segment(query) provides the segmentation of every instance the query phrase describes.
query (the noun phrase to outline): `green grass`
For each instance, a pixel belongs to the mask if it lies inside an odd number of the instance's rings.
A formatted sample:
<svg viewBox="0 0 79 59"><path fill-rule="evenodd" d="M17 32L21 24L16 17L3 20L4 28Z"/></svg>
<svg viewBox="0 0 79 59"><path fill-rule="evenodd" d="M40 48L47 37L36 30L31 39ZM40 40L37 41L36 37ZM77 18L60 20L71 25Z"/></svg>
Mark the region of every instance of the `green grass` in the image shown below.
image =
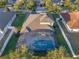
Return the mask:
<svg viewBox="0 0 79 59"><path fill-rule="evenodd" d="M15 36L15 35L14 33L10 40L3 53L3 55L4 55L8 54L11 50L15 50L16 44L18 39L19 38Z"/></svg>
<svg viewBox="0 0 79 59"><path fill-rule="evenodd" d="M66 48L66 51L70 53L70 50L62 34L56 22L55 23L56 26L55 31L56 37L58 46L62 46ZM56 21L56 18L59 18L59 15L57 14L52 14L55 21Z"/></svg>
<svg viewBox="0 0 79 59"><path fill-rule="evenodd" d="M8 55L10 51L14 51L16 47L16 44L18 40L18 36L17 38L15 34L13 34L12 37L11 37L9 42L4 51L2 56L3 58L4 59L8 59L9 55ZM13 26L17 28L19 31L21 29L23 24L26 19L25 20L26 16L25 18L26 15L25 14L22 14L18 15L12 25Z"/></svg>
<svg viewBox="0 0 79 59"><path fill-rule="evenodd" d="M13 26L17 28L18 30L22 30L21 29L23 23L26 19L25 20L26 16L25 14L20 14L18 15L17 15L15 20L12 25Z"/></svg>
<svg viewBox="0 0 79 59"><path fill-rule="evenodd" d="M15 36L15 35L14 33L7 45L4 51L2 57L1 55L2 59L9 59L9 54L11 51L15 51L16 45L18 39L19 38Z"/></svg>

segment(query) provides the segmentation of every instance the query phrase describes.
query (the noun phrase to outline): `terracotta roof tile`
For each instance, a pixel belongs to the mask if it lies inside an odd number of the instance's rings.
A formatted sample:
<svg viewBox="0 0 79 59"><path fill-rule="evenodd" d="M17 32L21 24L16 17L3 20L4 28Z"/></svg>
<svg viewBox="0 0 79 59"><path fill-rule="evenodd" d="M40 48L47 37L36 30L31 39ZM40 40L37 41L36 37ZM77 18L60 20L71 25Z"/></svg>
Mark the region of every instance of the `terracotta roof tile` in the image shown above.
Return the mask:
<svg viewBox="0 0 79 59"><path fill-rule="evenodd" d="M79 29L79 12L77 11L70 13L62 13L61 16L65 19L63 20L67 21L67 25L68 24L70 28L75 29Z"/></svg>
<svg viewBox="0 0 79 59"><path fill-rule="evenodd" d="M72 28L75 29L79 29L79 12L72 12L74 13L70 13L70 20L67 24Z"/></svg>

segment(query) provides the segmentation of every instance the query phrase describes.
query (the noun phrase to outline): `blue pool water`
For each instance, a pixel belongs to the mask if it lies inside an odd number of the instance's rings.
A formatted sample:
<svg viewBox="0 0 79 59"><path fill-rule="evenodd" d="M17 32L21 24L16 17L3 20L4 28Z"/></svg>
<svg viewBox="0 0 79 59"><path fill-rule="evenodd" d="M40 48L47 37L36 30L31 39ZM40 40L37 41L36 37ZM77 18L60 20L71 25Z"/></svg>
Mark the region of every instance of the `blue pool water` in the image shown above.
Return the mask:
<svg viewBox="0 0 79 59"><path fill-rule="evenodd" d="M34 50L48 50L56 48L55 47L55 46L51 40L37 40L39 41L34 41L36 42L32 45L35 47Z"/></svg>

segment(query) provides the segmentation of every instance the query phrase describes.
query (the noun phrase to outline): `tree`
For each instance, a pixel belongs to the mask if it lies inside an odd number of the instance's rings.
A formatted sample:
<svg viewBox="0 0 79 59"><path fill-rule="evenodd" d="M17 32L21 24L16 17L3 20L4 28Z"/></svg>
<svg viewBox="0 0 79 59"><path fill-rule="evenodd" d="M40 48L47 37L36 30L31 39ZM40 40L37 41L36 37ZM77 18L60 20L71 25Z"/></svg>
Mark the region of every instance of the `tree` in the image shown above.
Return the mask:
<svg viewBox="0 0 79 59"><path fill-rule="evenodd" d="M24 0L17 0L13 7L17 12L20 8L20 6L21 8L24 3Z"/></svg>
<svg viewBox="0 0 79 59"><path fill-rule="evenodd" d="M53 9L53 4L51 0L45 0L42 2L46 5L45 6L48 10L49 11L51 12Z"/></svg>
<svg viewBox="0 0 79 59"><path fill-rule="evenodd" d="M5 1L0 1L0 8L5 7L6 3Z"/></svg>
<svg viewBox="0 0 79 59"><path fill-rule="evenodd" d="M9 59L21 59L19 58L23 59L27 59L27 50L28 50L26 46L25 45L21 45L21 46L12 51L9 52Z"/></svg>
<svg viewBox="0 0 79 59"><path fill-rule="evenodd" d="M25 9L32 10L34 8L35 4L36 3L32 0L28 0L25 4Z"/></svg>
<svg viewBox="0 0 79 59"><path fill-rule="evenodd" d="M71 0L65 0L64 3L64 7L68 9L69 7L70 9L71 4Z"/></svg>
<svg viewBox="0 0 79 59"><path fill-rule="evenodd" d="M69 56L65 49L66 48L61 47L58 49L56 49L48 52L48 59L73 59L73 58Z"/></svg>
<svg viewBox="0 0 79 59"><path fill-rule="evenodd" d="M72 12L78 10L77 8L78 6L74 4L73 3L70 7L70 12Z"/></svg>
<svg viewBox="0 0 79 59"><path fill-rule="evenodd" d="M75 2L78 6L79 4L79 0L75 0Z"/></svg>
<svg viewBox="0 0 79 59"><path fill-rule="evenodd" d="M18 11L20 6L18 4L14 4L13 8L17 11Z"/></svg>
<svg viewBox="0 0 79 59"><path fill-rule="evenodd" d="M59 47L59 49L55 49L55 50L48 51L48 54L45 56L33 56L33 54L31 59L73 59L73 58L69 56L71 55L69 55L64 47Z"/></svg>
<svg viewBox="0 0 79 59"><path fill-rule="evenodd" d="M13 51L10 51L9 54L9 59L15 59L16 58Z"/></svg>
<svg viewBox="0 0 79 59"><path fill-rule="evenodd" d="M27 49L25 45L22 45L20 49L21 49L21 54L20 54L22 57L23 58L21 59L26 58L28 49Z"/></svg>
<svg viewBox="0 0 79 59"><path fill-rule="evenodd" d="M47 8L49 12L53 12L58 13L60 11L60 7L59 6L54 4L52 0L43 0L43 2L45 6L45 8Z"/></svg>

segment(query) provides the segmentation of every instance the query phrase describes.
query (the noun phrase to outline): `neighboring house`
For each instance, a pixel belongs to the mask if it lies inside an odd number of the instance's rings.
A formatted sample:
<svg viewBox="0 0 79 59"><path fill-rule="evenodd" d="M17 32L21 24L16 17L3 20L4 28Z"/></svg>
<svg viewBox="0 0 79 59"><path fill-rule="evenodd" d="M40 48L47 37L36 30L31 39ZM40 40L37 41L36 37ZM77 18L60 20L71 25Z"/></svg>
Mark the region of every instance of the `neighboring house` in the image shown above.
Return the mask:
<svg viewBox="0 0 79 59"><path fill-rule="evenodd" d="M43 1L41 0L33 0L36 1L36 6L37 4L36 11L38 13L43 13L47 11L47 10L43 5Z"/></svg>
<svg viewBox="0 0 79 59"><path fill-rule="evenodd" d="M79 12L77 11L75 11L71 13L61 13L61 18L64 20L62 20L68 30L68 31L73 32L79 32Z"/></svg>
<svg viewBox="0 0 79 59"><path fill-rule="evenodd" d="M47 10L45 7L37 6L36 11L38 13L45 13Z"/></svg>
<svg viewBox="0 0 79 59"><path fill-rule="evenodd" d="M5 8L0 8L0 12L5 12Z"/></svg>
<svg viewBox="0 0 79 59"><path fill-rule="evenodd" d="M15 20L16 16L15 12L1 12L0 15L0 57L3 52L12 34L12 31L13 27L11 25L14 20Z"/></svg>
<svg viewBox="0 0 79 59"><path fill-rule="evenodd" d="M1 12L0 15L0 34L4 35L4 34L7 30L9 26L11 26L12 23L15 17L14 15L16 14L13 12ZM0 39L1 41L1 37L0 35Z"/></svg>

